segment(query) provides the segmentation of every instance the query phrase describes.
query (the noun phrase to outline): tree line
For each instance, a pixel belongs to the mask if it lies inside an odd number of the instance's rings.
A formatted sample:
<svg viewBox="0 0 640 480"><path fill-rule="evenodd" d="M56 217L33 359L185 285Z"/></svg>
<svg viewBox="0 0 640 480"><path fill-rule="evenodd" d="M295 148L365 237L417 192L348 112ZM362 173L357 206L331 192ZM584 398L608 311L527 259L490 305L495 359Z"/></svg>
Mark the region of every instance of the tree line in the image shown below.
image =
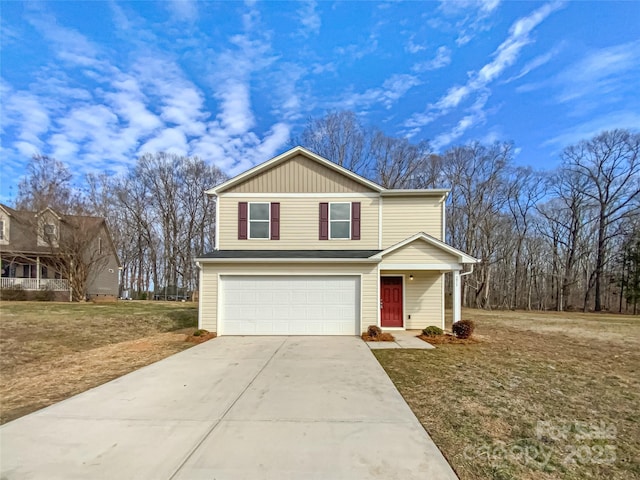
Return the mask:
<svg viewBox="0 0 640 480"><path fill-rule="evenodd" d="M640 135L626 130L607 131L563 149L558 168L548 171L514 165L514 144L507 142L484 144L477 142L452 147L441 154L433 154L428 143L390 136L377 129L364 125L352 111L339 111L309 121L299 137L292 140L292 145L301 145L387 188L451 188L446 209L446 242L482 260L469 275L463 277L463 302L467 307L554 310L607 310L637 313L640 291ZM159 152L142 156L122 176L88 175L78 192L66 165L42 155L34 156L18 189L16 207L36 209L43 204L68 214L80 209L107 218L122 265L122 286L136 296L165 284L196 290L198 277L193 259L213 248L215 235L215 201L202 192L228 178L224 172L202 159Z"/></svg>

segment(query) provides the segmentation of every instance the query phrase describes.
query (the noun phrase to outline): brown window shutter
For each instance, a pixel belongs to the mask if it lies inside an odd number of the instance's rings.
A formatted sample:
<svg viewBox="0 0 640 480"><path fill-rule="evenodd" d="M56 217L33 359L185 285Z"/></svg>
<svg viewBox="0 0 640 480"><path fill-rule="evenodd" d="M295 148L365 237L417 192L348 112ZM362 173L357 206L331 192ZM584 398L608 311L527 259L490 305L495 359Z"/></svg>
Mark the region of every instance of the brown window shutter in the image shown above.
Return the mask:
<svg viewBox="0 0 640 480"><path fill-rule="evenodd" d="M248 220L248 202L238 202L238 240L247 240Z"/></svg>
<svg viewBox="0 0 640 480"><path fill-rule="evenodd" d="M272 202L270 205L271 215L271 240L280 240L280 203L276 202Z"/></svg>
<svg viewBox="0 0 640 480"><path fill-rule="evenodd" d="M351 225L351 240L360 240L361 221L360 216L361 218L361 202L352 202L351 207L352 214Z"/></svg>
<svg viewBox="0 0 640 480"><path fill-rule="evenodd" d="M329 204L325 202L319 204L319 240L328 240L329 236Z"/></svg>

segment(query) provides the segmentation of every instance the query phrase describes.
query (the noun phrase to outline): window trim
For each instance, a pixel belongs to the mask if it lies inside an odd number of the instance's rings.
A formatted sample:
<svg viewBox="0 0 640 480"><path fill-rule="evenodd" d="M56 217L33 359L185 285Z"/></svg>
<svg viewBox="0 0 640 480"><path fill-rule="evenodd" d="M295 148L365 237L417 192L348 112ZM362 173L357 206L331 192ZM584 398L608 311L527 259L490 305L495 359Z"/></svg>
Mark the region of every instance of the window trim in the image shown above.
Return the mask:
<svg viewBox="0 0 640 480"><path fill-rule="evenodd" d="M352 202L329 202L328 215L328 240L352 240ZM349 218L348 219L349 224L347 237L336 237L338 238L332 236L332 231L331 227L333 222L344 222L348 221L344 219L340 219L332 220L332 205L341 205L348 205Z"/></svg>
<svg viewBox="0 0 640 480"><path fill-rule="evenodd" d="M252 240L271 240L271 202L247 202L247 239ZM268 223L267 237L251 237L251 224L252 220L253 222ZM251 205L267 205L268 220L259 219L251 220Z"/></svg>

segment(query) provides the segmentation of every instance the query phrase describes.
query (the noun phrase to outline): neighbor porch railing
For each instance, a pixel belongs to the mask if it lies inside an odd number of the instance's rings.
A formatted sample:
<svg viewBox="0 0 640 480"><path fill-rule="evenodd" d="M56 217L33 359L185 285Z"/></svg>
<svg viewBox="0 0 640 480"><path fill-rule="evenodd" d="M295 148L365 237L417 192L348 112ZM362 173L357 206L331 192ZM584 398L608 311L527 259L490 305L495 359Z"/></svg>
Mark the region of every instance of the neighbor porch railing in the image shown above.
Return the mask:
<svg viewBox="0 0 640 480"><path fill-rule="evenodd" d="M26 278L10 278L2 277L0 280L0 288L4 289L17 287L26 290L41 290L64 291L69 291L69 281L65 279L48 279Z"/></svg>

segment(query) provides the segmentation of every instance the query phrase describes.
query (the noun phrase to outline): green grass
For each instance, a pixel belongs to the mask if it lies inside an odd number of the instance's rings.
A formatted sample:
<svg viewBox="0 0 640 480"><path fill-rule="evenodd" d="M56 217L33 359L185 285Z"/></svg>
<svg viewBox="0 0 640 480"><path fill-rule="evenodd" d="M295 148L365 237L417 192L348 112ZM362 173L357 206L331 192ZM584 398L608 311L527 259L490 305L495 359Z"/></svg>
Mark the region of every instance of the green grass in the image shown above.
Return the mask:
<svg viewBox="0 0 640 480"><path fill-rule="evenodd" d="M466 310L465 317L476 321L478 335L482 342L468 345L438 345L435 350L376 350L375 354L415 413L462 479L627 479L640 477L640 318L628 316L571 314L547 314L519 312L482 312ZM582 438L585 433L607 438Z"/></svg>
<svg viewBox="0 0 640 480"><path fill-rule="evenodd" d="M197 305L192 303L172 302L139 302L135 301L99 304L85 303L13 302L1 302L0 308L0 371L37 360L45 360L65 353L85 351L107 345L165 332L197 327Z"/></svg>

